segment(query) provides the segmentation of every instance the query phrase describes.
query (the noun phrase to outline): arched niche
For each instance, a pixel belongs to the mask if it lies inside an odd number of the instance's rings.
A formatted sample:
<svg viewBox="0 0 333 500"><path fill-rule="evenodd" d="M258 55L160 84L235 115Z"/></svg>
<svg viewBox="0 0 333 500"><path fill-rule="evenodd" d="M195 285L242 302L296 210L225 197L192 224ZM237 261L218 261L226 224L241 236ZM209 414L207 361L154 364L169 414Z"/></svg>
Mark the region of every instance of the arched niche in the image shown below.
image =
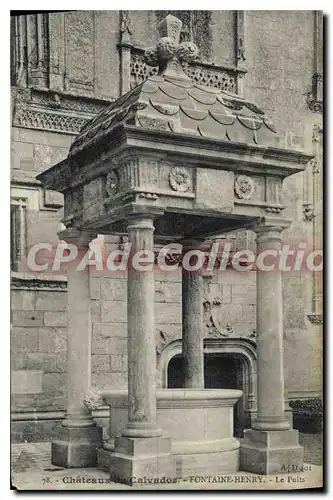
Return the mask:
<svg viewBox="0 0 333 500"><path fill-rule="evenodd" d="M238 410L241 428L249 427L256 413L256 376L257 372L256 363L257 358L256 349L256 345L253 340L241 338L226 338L208 338L204 339L204 355L220 355L221 358L227 356L239 360L240 372L238 375L241 379L241 383L239 387L243 390L244 395L239 404ZM158 385L162 388L168 388L168 369L170 361L182 355L182 340L178 339L171 342L162 350L157 359L157 367Z"/></svg>

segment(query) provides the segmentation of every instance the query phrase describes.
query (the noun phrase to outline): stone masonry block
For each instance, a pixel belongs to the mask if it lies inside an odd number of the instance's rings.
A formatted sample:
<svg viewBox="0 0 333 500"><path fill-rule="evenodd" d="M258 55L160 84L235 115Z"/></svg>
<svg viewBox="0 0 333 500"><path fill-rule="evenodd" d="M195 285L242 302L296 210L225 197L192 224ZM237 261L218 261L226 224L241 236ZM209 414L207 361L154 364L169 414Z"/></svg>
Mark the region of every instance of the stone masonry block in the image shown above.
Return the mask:
<svg viewBox="0 0 333 500"><path fill-rule="evenodd" d="M28 159L33 166L34 149L34 145L31 143L24 142L26 143L16 142L12 142L11 153L11 169L21 169L25 163L26 164ZM21 161L25 159L25 162Z"/></svg>
<svg viewBox="0 0 333 500"><path fill-rule="evenodd" d="M63 328L44 327L39 329L39 339L38 343L39 351L49 353L67 351L67 329Z"/></svg>
<svg viewBox="0 0 333 500"><path fill-rule="evenodd" d="M232 285L228 284L216 283L210 283L209 288L209 296L210 296L212 300L217 299L223 303L223 304L227 304L231 303L231 289Z"/></svg>
<svg viewBox="0 0 333 500"><path fill-rule="evenodd" d="M67 352L60 352L58 353L53 353L49 354L45 353L27 353L27 365L28 369L35 370L40 370L46 373L67 373Z"/></svg>
<svg viewBox="0 0 333 500"><path fill-rule="evenodd" d="M101 295L103 300L110 301L127 301L127 280L121 279L107 278L103 278L101 285Z"/></svg>
<svg viewBox="0 0 333 500"><path fill-rule="evenodd" d="M111 371L119 372L123 371L123 364L122 360L123 356L121 355L116 355L112 354L111 357Z"/></svg>
<svg viewBox="0 0 333 500"><path fill-rule="evenodd" d="M65 311L67 307L67 294L63 292L50 292L44 291L38 293L36 300L36 310L47 311Z"/></svg>
<svg viewBox="0 0 333 500"><path fill-rule="evenodd" d="M233 323L232 326L233 331L236 337L248 337L252 338L253 335L253 340L254 340L256 328L256 324L255 322L249 323L242 322L240 323Z"/></svg>
<svg viewBox="0 0 333 500"><path fill-rule="evenodd" d="M101 372L97 373L92 373L92 385L97 388L101 390L102 389L127 389L127 372Z"/></svg>
<svg viewBox="0 0 333 500"><path fill-rule="evenodd" d="M33 291L11 290L11 310L35 310L36 300L36 293Z"/></svg>
<svg viewBox="0 0 333 500"><path fill-rule="evenodd" d="M19 128L19 141L42 145L63 147L69 149L73 139L73 137L67 134L62 134L53 132L32 130L33 129Z"/></svg>
<svg viewBox="0 0 333 500"><path fill-rule="evenodd" d="M37 393L42 392L42 371L26 370L20 370L18 371L13 371L11 374L11 390L12 394L33 394Z"/></svg>
<svg viewBox="0 0 333 500"><path fill-rule="evenodd" d="M50 190L45 190L44 193L44 205L45 207L58 208L63 207L64 203L64 195L56 191Z"/></svg>
<svg viewBox="0 0 333 500"><path fill-rule="evenodd" d="M107 323L111 322L118 323L127 323L127 305L125 302L117 301L107 301L103 300L101 304L101 315L102 323Z"/></svg>
<svg viewBox="0 0 333 500"><path fill-rule="evenodd" d="M124 354L127 352L127 339L121 338L103 338L99 337L101 338L96 338L92 340L92 354Z"/></svg>
<svg viewBox="0 0 333 500"><path fill-rule="evenodd" d="M127 323L107 323L93 322L93 337L103 337L107 338L116 337L127 337Z"/></svg>
<svg viewBox="0 0 333 500"><path fill-rule="evenodd" d="M165 299L166 302L173 302L177 304L181 302L182 292L182 287L181 283L177 282L175 282L167 281L165 284L165 288L166 292Z"/></svg>
<svg viewBox="0 0 333 500"><path fill-rule="evenodd" d="M127 355L123 355L121 356L122 360L122 367L121 371L127 372L128 370L128 357Z"/></svg>
<svg viewBox="0 0 333 500"><path fill-rule="evenodd" d="M108 354L92 354L92 372L95 373L102 371L110 371L110 355Z"/></svg>
<svg viewBox="0 0 333 500"><path fill-rule="evenodd" d="M17 310L19 311L12 310L12 325L15 326L30 327L39 326L43 326L43 313L39 311L23 311Z"/></svg>
<svg viewBox="0 0 333 500"><path fill-rule="evenodd" d="M13 327L11 331L11 348L13 353L16 353L18 351L35 352L38 348L38 329L36 328Z"/></svg>
<svg viewBox="0 0 333 500"><path fill-rule="evenodd" d="M90 298L94 300L99 300L100 298L101 280L98 276L97 278L91 278L90 283Z"/></svg>
<svg viewBox="0 0 333 500"><path fill-rule="evenodd" d="M11 370L26 370L28 367L28 353L24 352L17 352L13 351L11 356L10 363Z"/></svg>
<svg viewBox="0 0 333 500"><path fill-rule="evenodd" d="M159 322L160 318L155 318L158 322L156 325L156 330L161 330L166 338L168 339L172 339L181 338L182 336L182 325L181 323L177 324L166 324L168 323L163 324Z"/></svg>
<svg viewBox="0 0 333 500"><path fill-rule="evenodd" d="M181 296L182 290L180 282L164 281L156 281L155 286L155 290L156 302L179 303L181 302Z"/></svg>
<svg viewBox="0 0 333 500"><path fill-rule="evenodd" d="M54 393L63 394L65 391L67 387L67 375L63 373L44 373L42 376L43 391L47 394L50 390Z"/></svg>
<svg viewBox="0 0 333 500"><path fill-rule="evenodd" d="M155 302L163 302L167 301L165 299L166 292L165 294L165 282L157 281L155 281Z"/></svg>
<svg viewBox="0 0 333 500"><path fill-rule="evenodd" d="M44 312L44 326L65 327L67 327L68 323L68 319L67 312L63 312L59 311L55 312L47 311L48 312Z"/></svg>
<svg viewBox="0 0 333 500"><path fill-rule="evenodd" d="M68 153L68 148L59 146L51 146L47 144L34 144L35 169L41 172L45 170L55 164L65 159Z"/></svg>
<svg viewBox="0 0 333 500"><path fill-rule="evenodd" d="M218 311L214 314L218 314L219 324L225 327L229 324L229 325L233 326L234 324L242 322L250 324L254 324L256 320L255 311L255 307L251 305L232 304L232 308L229 304L220 304Z"/></svg>
<svg viewBox="0 0 333 500"><path fill-rule="evenodd" d="M237 302L241 303L254 304L256 303L256 287L254 284L252 285L247 284L241 285L232 284L232 303Z"/></svg>
<svg viewBox="0 0 333 500"><path fill-rule="evenodd" d="M101 305L100 300L90 300L90 309L91 315L93 315L95 317L100 315L101 313Z"/></svg>
<svg viewBox="0 0 333 500"><path fill-rule="evenodd" d="M217 282L224 285L229 284L233 285L238 284L236 285L256 284L256 272L252 271L245 271L228 270L224 271L217 271Z"/></svg>
<svg viewBox="0 0 333 500"><path fill-rule="evenodd" d="M167 303L155 303L155 314L158 319L159 324L177 324L181 323L182 313L181 308L181 304Z"/></svg>

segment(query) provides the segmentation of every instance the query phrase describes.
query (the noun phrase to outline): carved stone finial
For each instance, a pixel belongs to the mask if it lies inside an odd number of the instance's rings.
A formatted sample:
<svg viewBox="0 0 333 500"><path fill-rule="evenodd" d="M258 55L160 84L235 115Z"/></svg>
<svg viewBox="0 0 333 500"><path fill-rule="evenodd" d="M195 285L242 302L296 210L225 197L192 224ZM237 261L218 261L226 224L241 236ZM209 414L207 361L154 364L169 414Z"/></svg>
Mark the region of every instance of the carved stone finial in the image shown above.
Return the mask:
<svg viewBox="0 0 333 500"><path fill-rule="evenodd" d="M196 45L191 42L184 42L179 44L180 33L182 26L182 22L177 18L169 14L166 18L159 23L158 28L161 37L157 42L156 46L145 51L145 59L147 64L153 66L159 65L159 74L170 76L175 78L179 78L189 80L183 71L181 64L181 61L185 61L189 62L195 60L198 56L199 51Z"/></svg>
<svg viewBox="0 0 333 500"><path fill-rule="evenodd" d="M166 37L171 38L177 45L179 42L180 34L182 26L182 21L169 13L158 25L158 30L161 38Z"/></svg>

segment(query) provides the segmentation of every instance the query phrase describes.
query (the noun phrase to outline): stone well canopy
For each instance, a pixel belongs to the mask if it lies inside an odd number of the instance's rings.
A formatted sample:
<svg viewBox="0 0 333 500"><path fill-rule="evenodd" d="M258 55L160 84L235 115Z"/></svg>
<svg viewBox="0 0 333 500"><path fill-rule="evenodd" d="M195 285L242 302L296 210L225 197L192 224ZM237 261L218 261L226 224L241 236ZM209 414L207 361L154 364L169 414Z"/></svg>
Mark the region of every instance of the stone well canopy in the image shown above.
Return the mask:
<svg viewBox="0 0 333 500"><path fill-rule="evenodd" d="M155 238L163 240L189 238L199 233L204 237L249 226L258 218L278 214L284 209L281 198L282 179L303 170L310 157L302 152L288 150L278 147L279 138L273 123L258 106L236 94L195 83L184 73L181 62L194 60L198 55L198 48L191 42L179 43L181 21L169 14L159 26L161 36L155 47L146 51L146 62L154 66L159 65L159 75L152 76L107 107L83 128L74 141L66 159L38 176L45 187L65 194L65 214L63 222L68 227L103 233L125 234L128 215L138 213L148 213L154 216Z"/></svg>
<svg viewBox="0 0 333 500"><path fill-rule="evenodd" d="M272 123L261 109L236 94L210 87L198 85L187 78L165 74L150 77L145 81L109 106L81 130L71 147L70 155L74 155L78 152L111 137L112 132L121 127L131 125L146 130L150 130L194 136L217 140L251 144L259 144L268 146L274 144L276 131Z"/></svg>
<svg viewBox="0 0 333 500"><path fill-rule="evenodd" d="M282 251L282 231L290 225L280 214L284 209L281 196L283 178L304 170L311 157L302 152L276 147L278 135L270 121L258 107L239 96L193 83L183 71L181 62L196 59L198 48L190 42L178 43L182 22L169 14L159 26L161 36L156 46L146 52L147 62L159 68L159 74L148 79L112 104L83 128L73 143L67 159L38 176L46 188L64 192L64 222L66 229L59 236L85 248L96 233L128 234L132 253L153 251L156 243L182 241L185 250L194 249L208 236L249 227L256 232L258 254ZM233 436L233 406L242 393L225 389L206 391L204 387L203 324L203 277L200 270L189 272L182 266L182 351L184 362L184 387L170 392L158 402L156 387L156 351L154 266L148 266L144 273L131 268L127 275L128 405L118 405L122 432L103 447L110 476L130 483L133 477L232 473L241 469L261 474L281 474L283 464L300 468L303 462L303 450L298 441L298 434L285 418L284 400L282 274L277 268L271 274L257 268L257 415L251 429L246 429L242 446ZM89 265L80 273L69 265L68 284L69 323L68 338L68 411L57 438L52 444L53 464L64 466L87 466L96 462L96 449L101 440L101 431L94 427L92 416L83 405L83 398L90 381L91 337L90 316ZM112 415L118 402L109 392L105 399L112 407ZM85 377L75 367L80 358Z"/></svg>

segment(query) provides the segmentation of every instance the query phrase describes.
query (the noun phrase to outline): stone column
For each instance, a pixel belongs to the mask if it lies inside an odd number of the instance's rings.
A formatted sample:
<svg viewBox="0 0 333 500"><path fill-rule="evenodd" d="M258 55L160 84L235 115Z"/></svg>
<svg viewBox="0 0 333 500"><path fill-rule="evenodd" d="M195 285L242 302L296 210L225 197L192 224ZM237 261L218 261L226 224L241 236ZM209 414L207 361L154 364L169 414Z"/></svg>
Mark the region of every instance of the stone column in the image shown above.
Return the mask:
<svg viewBox="0 0 333 500"><path fill-rule="evenodd" d="M303 458L303 449L298 443L298 431L290 430L290 423L285 419L284 406L284 375L283 352L283 315L282 292L282 277L278 265L278 260L281 250L281 231L290 225L285 221L264 218L255 228L257 235L257 369L257 417L252 426L252 430L244 430L244 442L241 449L241 465L242 469L262 474L269 474L291 472L288 466L295 466L297 471L301 469ZM263 269L262 262L269 267L272 257L274 261L274 270Z"/></svg>
<svg viewBox="0 0 333 500"><path fill-rule="evenodd" d="M95 235L81 232L75 229L69 229L59 233L60 238L70 244L77 246L79 259L68 263L67 267L68 285L68 323L67 346L67 408L66 417L57 431L56 437L52 444L52 464L66 467L81 467L92 466L97 463L97 448L102 446L102 429L98 427L92 417L91 412L84 404L84 396L88 393L91 383L91 328L90 305L90 280L89 265L81 271L77 271L78 264L89 249L89 244Z"/></svg>
<svg viewBox="0 0 333 500"><path fill-rule="evenodd" d="M194 271L186 270L182 265L182 342L183 348L182 348L184 363L184 388L195 388L199 389L204 388L204 359L203 336L203 279L201 270ZM193 250L198 250L200 243L191 241L183 243L183 255Z"/></svg>
<svg viewBox="0 0 333 500"><path fill-rule="evenodd" d="M171 438L162 437L162 430L158 428L156 421L156 341L155 318L155 295L153 239L154 228L152 216L144 214L128 217L128 234L131 247L128 269L127 288L128 353L128 422L120 437L115 438L115 453L111 455L110 464L111 477L125 483L132 484L132 478L141 476L158 477L174 477L174 465L171 453ZM138 270L133 264L136 258L141 260L141 267L145 253L146 259L146 269Z"/></svg>

